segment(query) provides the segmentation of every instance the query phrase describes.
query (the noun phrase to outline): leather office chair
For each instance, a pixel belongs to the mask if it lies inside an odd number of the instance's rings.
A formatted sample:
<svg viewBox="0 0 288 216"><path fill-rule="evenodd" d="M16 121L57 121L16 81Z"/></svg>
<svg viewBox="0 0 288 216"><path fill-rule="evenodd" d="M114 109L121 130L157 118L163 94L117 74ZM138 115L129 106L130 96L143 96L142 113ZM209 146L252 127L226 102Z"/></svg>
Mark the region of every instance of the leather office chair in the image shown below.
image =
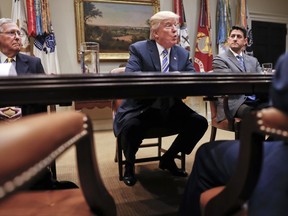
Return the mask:
<svg viewBox="0 0 288 216"><path fill-rule="evenodd" d="M226 119L220 122L217 122L216 118L217 114L217 107L216 103L218 99L217 97L204 97L204 101L209 101L211 114L211 130L210 141L214 141L216 137L217 131L217 129L219 129L234 132L235 134L235 139L239 139L239 132L241 119L239 118L235 118L231 115L229 111L228 100L228 96L222 96L223 100L223 106Z"/></svg>
<svg viewBox="0 0 288 216"><path fill-rule="evenodd" d="M141 148L153 147L157 147L157 152L156 156L146 157L140 158L136 158L135 163L147 162L154 161L159 161L163 152L164 154L167 150L162 147L162 138L170 136L175 135L179 132L171 129L172 130L170 130L166 128L155 128L152 127L146 132L145 139L153 139L154 142L146 143L146 142L141 144L140 147ZM119 180L122 181L123 179L123 167L125 164L125 160L123 160L122 151L122 147L119 141L116 136L116 149L114 161L118 162ZM112 101L112 111L113 119L116 112L122 101L122 100L118 99ZM179 153L176 158L180 160L181 162L181 169L185 170L185 164L186 160L185 153ZM111 70L111 73L122 73L125 71L125 67L121 67Z"/></svg>
<svg viewBox="0 0 288 216"><path fill-rule="evenodd" d="M202 211L204 215L211 216L234 215L232 214L243 215L247 215L247 209L243 208L244 203L249 199L256 185L261 173L263 144L264 139L264 135L268 135L277 139L281 139L287 142L288 140L288 116L279 110L271 107L251 114L242 120L241 124L240 145L240 149L238 163L235 173L231 178L227 185L213 188L202 193L200 201Z"/></svg>
<svg viewBox="0 0 288 216"><path fill-rule="evenodd" d="M99 171L94 147L93 132L91 122L85 115L77 112L68 111L59 113L30 115L10 124L0 124L0 215L83 215L116 215L116 208L114 200L106 189L102 181ZM27 188L40 177L46 167L66 150L74 144L76 145L78 171L81 187L81 189L77 189L29 191L25 190Z"/></svg>

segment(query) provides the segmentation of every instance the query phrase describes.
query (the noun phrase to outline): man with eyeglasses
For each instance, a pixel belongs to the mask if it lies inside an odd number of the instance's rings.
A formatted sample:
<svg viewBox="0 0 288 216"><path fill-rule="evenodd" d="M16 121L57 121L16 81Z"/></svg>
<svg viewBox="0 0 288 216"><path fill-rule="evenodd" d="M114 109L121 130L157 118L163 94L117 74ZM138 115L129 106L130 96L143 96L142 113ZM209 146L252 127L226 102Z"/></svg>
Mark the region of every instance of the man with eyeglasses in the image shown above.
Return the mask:
<svg viewBox="0 0 288 216"><path fill-rule="evenodd" d="M8 62L13 64L12 65L16 70L17 75L40 74L45 74L41 61L39 58L20 53L21 48L22 46L22 42L21 37L23 36L18 26L11 19L7 18L1 18L0 21L0 63L4 63ZM47 106L41 105L22 105L21 108L22 112L22 116L42 112L47 112ZM7 116L7 120L9 120L9 116Z"/></svg>
<svg viewBox="0 0 288 216"><path fill-rule="evenodd" d="M114 132L121 144L126 159L124 176L123 180L126 185L133 186L137 181L134 170L135 156L142 141L146 130L153 126L165 127L169 129L173 128L180 132L168 150L160 159L159 168L165 170L169 171L172 175L180 177L186 177L187 173L183 170L178 168L174 160L179 151L189 155L194 147L204 134L208 126L207 120L205 118L186 106L180 98L171 98L137 99L128 99L124 100L118 109L114 119ZM178 39L178 28L179 16L170 11L161 11L150 17L150 39L134 43L129 47L130 57L126 66L125 72L154 72L158 73L181 72L196 72L189 57L189 52L182 47L177 45Z"/></svg>
<svg viewBox="0 0 288 216"><path fill-rule="evenodd" d="M21 37L23 36L19 28L11 19L7 18L0 18L0 63L4 63L9 62L15 67L17 75L23 75L27 76L33 74L45 74L40 58L19 53L22 46L22 42ZM32 187L32 189L57 189L61 188L61 189L77 187L74 183L66 182L59 182L53 179L52 175L49 169L47 169L43 177L36 183ZM47 112L47 105L39 104L24 104L19 107L22 111L22 116L39 113ZM7 104L7 107L1 108L4 109L14 106L10 104ZM9 118L3 118L8 116L6 114L2 119L9 120ZM1 114L0 119L1 120Z"/></svg>
<svg viewBox="0 0 288 216"><path fill-rule="evenodd" d="M0 21L0 58L1 64L8 61L12 61L12 64L16 63L15 64L17 75L30 74L45 74L41 61L39 58L19 53L22 46L22 42L21 37L23 36L19 28L11 19L7 18L1 18Z"/></svg>

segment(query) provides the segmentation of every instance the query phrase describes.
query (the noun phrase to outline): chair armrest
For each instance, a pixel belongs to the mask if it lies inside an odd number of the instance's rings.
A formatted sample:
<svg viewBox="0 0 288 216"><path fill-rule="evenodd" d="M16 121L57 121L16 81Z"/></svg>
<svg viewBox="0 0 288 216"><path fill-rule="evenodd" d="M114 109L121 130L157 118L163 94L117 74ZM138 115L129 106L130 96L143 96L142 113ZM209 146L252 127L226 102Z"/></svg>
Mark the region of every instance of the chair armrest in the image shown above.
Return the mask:
<svg viewBox="0 0 288 216"><path fill-rule="evenodd" d="M116 207L114 201L102 181L98 167L95 151L91 120L86 116L78 112L67 111L58 113L30 115L10 124L0 124L0 199L5 198L21 189L27 188L30 185L39 177L44 169L53 161L70 147L75 144L76 145L79 176L82 190L86 201L93 212L98 214L111 215L116 215Z"/></svg>
<svg viewBox="0 0 288 216"><path fill-rule="evenodd" d="M102 180L96 157L96 151L94 143L95 143L94 139L92 123L90 119L85 125L86 131L87 129L88 134L80 140L80 143L76 146L77 158L77 162L80 182L85 198L91 209L97 215L116 215L116 205L113 198L107 190Z"/></svg>
<svg viewBox="0 0 288 216"><path fill-rule="evenodd" d="M216 103L217 102L219 98L223 98L223 107L225 116L228 122L228 128L230 128L230 130L234 130L235 129L234 127L235 123L235 119L231 114L228 103L228 99L229 99L228 95L224 95L220 96L207 96L203 97L204 102L205 101L209 101L211 105L212 102L214 107L214 108L211 107L211 112L214 110L215 113L211 113L211 115L216 117L217 114Z"/></svg>

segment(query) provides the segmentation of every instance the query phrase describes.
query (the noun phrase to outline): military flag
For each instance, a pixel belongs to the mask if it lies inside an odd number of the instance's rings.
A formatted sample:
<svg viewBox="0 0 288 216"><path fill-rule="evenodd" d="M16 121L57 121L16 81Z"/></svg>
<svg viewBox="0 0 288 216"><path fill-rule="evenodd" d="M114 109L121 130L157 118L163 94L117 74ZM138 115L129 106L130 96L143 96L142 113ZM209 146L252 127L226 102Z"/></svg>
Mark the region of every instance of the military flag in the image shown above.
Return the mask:
<svg viewBox="0 0 288 216"><path fill-rule="evenodd" d="M228 35L229 37L229 32L232 26L231 11L230 4L229 0L218 0L217 5L216 23L217 29L217 37L218 53L221 53L225 51L226 50Z"/></svg>
<svg viewBox="0 0 288 216"><path fill-rule="evenodd" d="M247 6L247 0L238 0L237 4L236 17L236 24L244 27L247 29L247 33L248 43L245 50L248 55L252 55L253 57L253 39L251 23Z"/></svg>
<svg viewBox="0 0 288 216"><path fill-rule="evenodd" d="M195 51L194 60L194 66L196 71L199 72L207 72L212 70L212 58L213 60L212 47L210 33L210 16L209 7L207 3L207 0L201 0L200 5L200 11L198 25L198 31L197 35Z"/></svg>
<svg viewBox="0 0 288 216"><path fill-rule="evenodd" d="M48 0L35 0L34 8L35 12L36 34L34 37L34 46L33 51L34 55L40 58L43 65L44 69L47 74L59 74L60 70L57 51L56 43L56 39L55 35L53 31L50 13L49 2Z"/></svg>
<svg viewBox="0 0 288 216"><path fill-rule="evenodd" d="M189 39L187 26L186 21L185 13L184 9L183 2L182 0L174 0L174 12L180 16L179 21L180 28L179 31L179 45L183 47L187 50L190 51L190 43Z"/></svg>

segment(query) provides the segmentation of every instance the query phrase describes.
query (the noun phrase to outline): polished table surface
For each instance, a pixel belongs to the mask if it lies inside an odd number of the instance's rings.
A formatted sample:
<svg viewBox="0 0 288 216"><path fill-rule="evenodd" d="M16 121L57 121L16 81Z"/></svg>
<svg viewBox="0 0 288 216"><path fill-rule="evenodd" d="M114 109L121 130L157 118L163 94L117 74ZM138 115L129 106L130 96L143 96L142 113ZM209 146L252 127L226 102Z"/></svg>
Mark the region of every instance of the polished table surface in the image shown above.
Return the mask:
<svg viewBox="0 0 288 216"><path fill-rule="evenodd" d="M14 104L13 105L32 103L59 104L74 101L80 101L99 100L121 98L143 98L173 96L211 96L233 94L244 94L267 93L271 84L272 74L267 75L254 73L170 73L166 74L160 73L146 73L136 73L108 74L110 73L96 74L42 75L7 77L0 77L0 105Z"/></svg>

